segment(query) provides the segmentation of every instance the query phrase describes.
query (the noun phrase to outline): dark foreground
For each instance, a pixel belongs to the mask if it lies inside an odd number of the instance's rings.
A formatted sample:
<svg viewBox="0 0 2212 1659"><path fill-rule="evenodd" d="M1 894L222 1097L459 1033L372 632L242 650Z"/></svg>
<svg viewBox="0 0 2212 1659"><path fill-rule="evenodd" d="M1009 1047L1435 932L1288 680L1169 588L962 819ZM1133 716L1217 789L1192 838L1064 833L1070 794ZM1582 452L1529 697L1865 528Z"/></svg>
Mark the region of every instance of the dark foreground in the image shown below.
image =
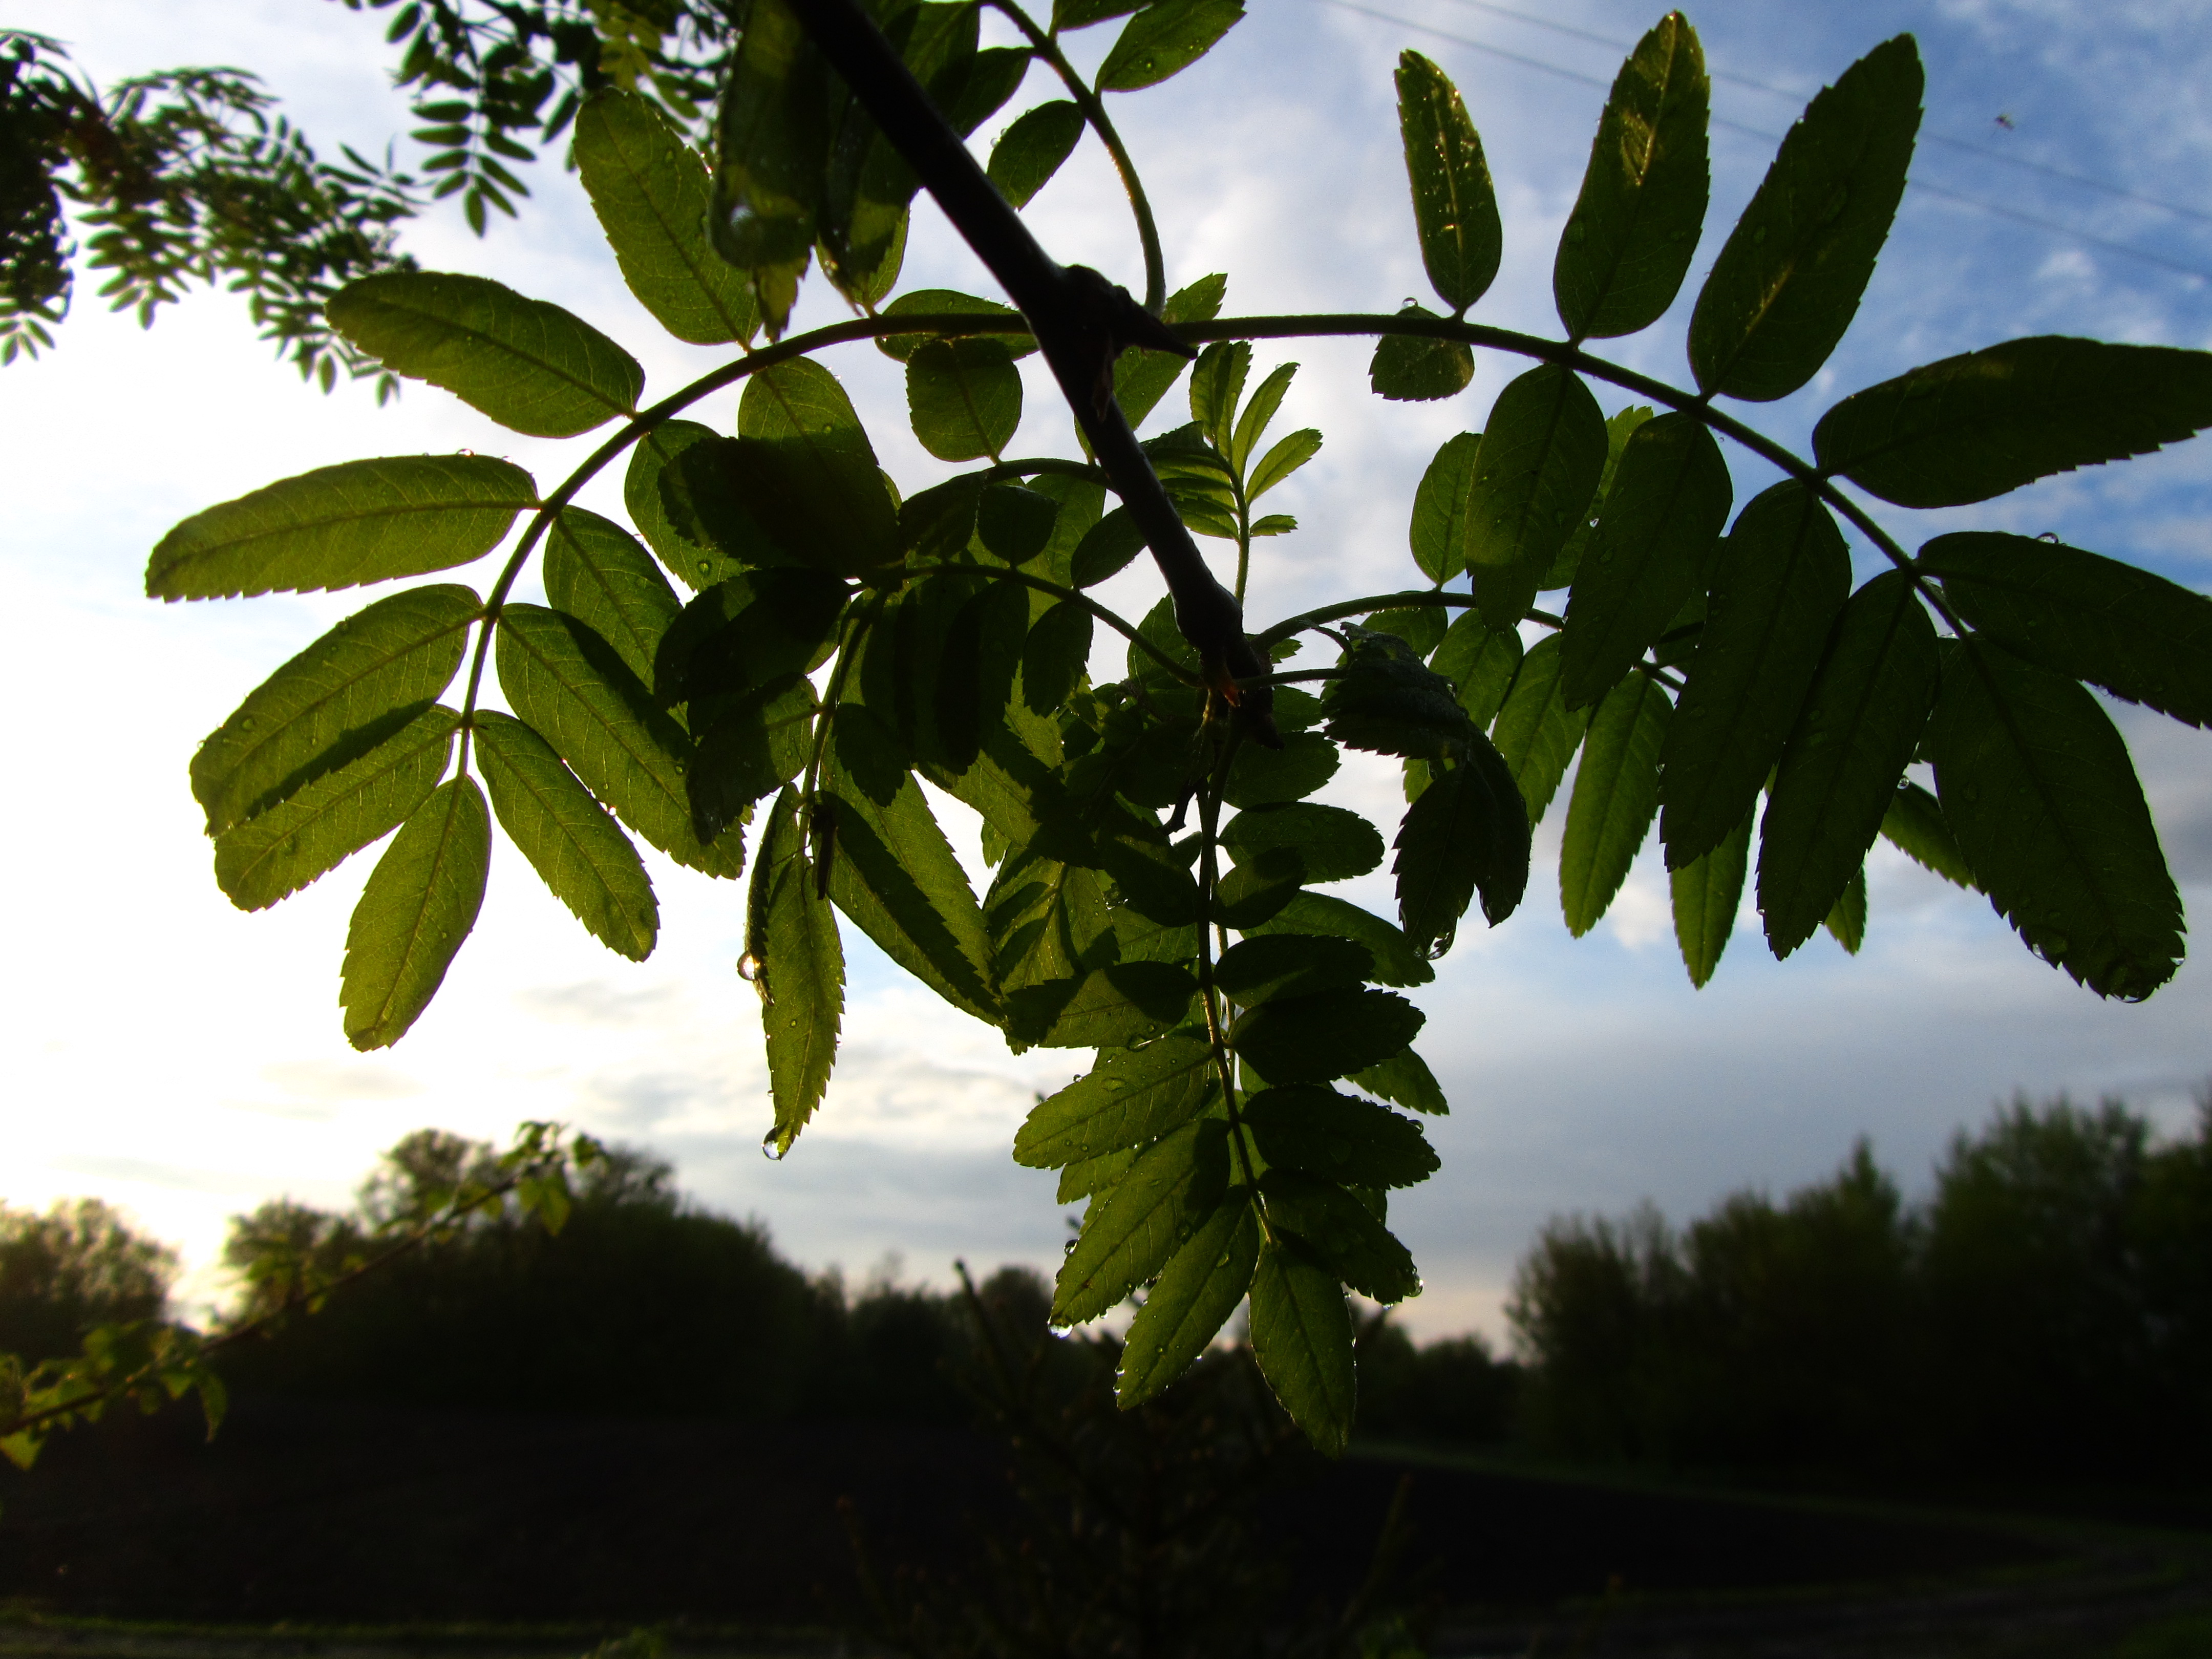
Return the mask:
<svg viewBox="0 0 2212 1659"><path fill-rule="evenodd" d="M634 1624L660 1625L681 1652L831 1652L858 1610L858 1589L838 1502L848 1499L882 1565L957 1573L984 1530L1009 1534L1019 1522L998 1442L960 1431L862 1424L771 1425L497 1416L247 1401L209 1448L186 1413L118 1422L56 1442L34 1474L0 1481L0 1596L18 1617L0 1627L0 1654L143 1654L151 1658L577 1652ZM1399 1568L1407 1598L1431 1609L1437 1655L1713 1656L2172 1659L2212 1653L2212 1536L1956 1516L1640 1489L1375 1455L1312 1468L1264 1502L1261 1536L1285 1556L1287 1601L1340 1600L1364 1574L1394 1492L1409 1472L1412 1536ZM214 1640L143 1624L292 1627L291 1636ZM131 1620L131 1633L78 1621Z"/></svg>

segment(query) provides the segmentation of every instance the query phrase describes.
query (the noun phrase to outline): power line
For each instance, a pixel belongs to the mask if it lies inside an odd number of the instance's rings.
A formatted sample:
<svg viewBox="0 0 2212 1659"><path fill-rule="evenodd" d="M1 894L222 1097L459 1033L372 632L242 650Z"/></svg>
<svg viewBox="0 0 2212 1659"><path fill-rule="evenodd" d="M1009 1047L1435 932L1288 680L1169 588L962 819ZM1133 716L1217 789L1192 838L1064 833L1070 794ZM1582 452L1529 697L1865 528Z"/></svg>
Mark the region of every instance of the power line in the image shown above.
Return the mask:
<svg viewBox="0 0 2212 1659"><path fill-rule="evenodd" d="M2196 209L2028 158L2009 155L1942 133L1922 132L1921 141L1945 146L1991 161L2031 172L2203 222L2212 223L2212 212ZM1453 0L1453 3L1624 52L1632 49L1630 43L1482 0ZM1709 72L1712 79L1802 103L1810 96L1802 91L1713 69Z"/></svg>
<svg viewBox="0 0 2212 1659"><path fill-rule="evenodd" d="M1914 178L1910 188L1967 205L1996 216L2044 230L2109 252L2200 280L2212 281L2212 272L2126 244L2103 238L2065 224ZM1356 3L1354 0L1319 0L1321 3L1403 27L1526 67L1608 91L1610 82ZM1781 136L1717 115L1710 117L1711 125L1771 143L1780 143ZM2189 214L2191 210L2172 208L2173 211ZM1559 26L1564 33L1582 33ZM2124 195L2117 187L2100 186ZM1461 3L1474 4L1476 0L1460 0Z"/></svg>

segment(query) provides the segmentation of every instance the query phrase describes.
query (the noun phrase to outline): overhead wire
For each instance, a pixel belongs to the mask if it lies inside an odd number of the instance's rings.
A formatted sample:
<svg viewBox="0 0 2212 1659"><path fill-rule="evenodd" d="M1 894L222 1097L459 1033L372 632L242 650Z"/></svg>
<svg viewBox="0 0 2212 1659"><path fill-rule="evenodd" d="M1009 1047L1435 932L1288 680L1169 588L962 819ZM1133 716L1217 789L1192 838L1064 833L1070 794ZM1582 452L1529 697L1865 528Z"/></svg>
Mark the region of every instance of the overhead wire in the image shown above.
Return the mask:
<svg viewBox="0 0 2212 1659"><path fill-rule="evenodd" d="M2201 281L2212 281L2212 272L2129 244L2101 237L2072 226L1916 178L1911 179L1909 188ZM1356 0L1318 0L1319 3L1386 22L1570 81L1609 91L1612 82L1358 3ZM1714 114L1710 125L1771 143L1779 143L1783 136ZM2195 217L2212 217L2146 198L2135 198ZM1600 37L1559 24L1559 31L1611 45ZM1524 16L1503 8L1483 6L1514 17ZM2098 185L2119 195L2132 195L2115 186ZM1969 144L1965 147L1978 155L1994 155ZM2036 164L2022 163L2037 170L2056 172ZM1478 0L1457 0L1458 4L1476 4ZM1779 92L1783 89L1762 86L1761 90Z"/></svg>

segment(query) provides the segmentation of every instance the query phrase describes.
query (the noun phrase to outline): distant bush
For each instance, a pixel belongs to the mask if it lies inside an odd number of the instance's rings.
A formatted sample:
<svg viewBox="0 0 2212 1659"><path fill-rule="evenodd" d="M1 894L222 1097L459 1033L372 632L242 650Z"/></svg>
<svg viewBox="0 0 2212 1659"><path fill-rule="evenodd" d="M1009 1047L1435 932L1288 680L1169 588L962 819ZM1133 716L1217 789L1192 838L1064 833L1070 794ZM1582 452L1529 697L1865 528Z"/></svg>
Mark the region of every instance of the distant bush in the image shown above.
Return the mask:
<svg viewBox="0 0 2212 1659"><path fill-rule="evenodd" d="M1549 1224L1520 1266L1509 1314L1529 1368L1521 1422L1536 1446L1570 1456L1673 1464L1877 1468L2033 1479L2140 1480L2202 1475L2210 1467L2198 1427L2212 1401L2212 1103L2191 1139L2154 1147L2148 1122L2115 1101L2086 1110L2061 1099L2038 1109L2018 1101L1977 1134L1954 1138L1927 1205L1908 1208L1863 1142L1835 1177L1775 1203L1762 1193L1739 1193L1678 1234L1649 1206L1620 1221L1565 1218Z"/></svg>
<svg viewBox="0 0 2212 1659"><path fill-rule="evenodd" d="M76 1353L82 1333L91 1326L155 1318L161 1313L179 1267L174 1251L137 1235L118 1212L95 1198L58 1202L44 1214L0 1206L0 1353L10 1353L27 1363Z"/></svg>

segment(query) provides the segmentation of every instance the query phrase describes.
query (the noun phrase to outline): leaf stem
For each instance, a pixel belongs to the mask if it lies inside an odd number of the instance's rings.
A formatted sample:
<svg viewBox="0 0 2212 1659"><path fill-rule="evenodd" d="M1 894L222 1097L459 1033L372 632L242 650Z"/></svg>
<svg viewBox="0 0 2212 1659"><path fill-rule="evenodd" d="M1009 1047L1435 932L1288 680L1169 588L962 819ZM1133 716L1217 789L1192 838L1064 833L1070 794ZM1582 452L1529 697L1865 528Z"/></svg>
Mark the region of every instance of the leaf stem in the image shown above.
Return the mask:
<svg viewBox="0 0 2212 1659"><path fill-rule="evenodd" d="M1029 38L1036 52L1058 75L1087 122L1094 129L1114 161L1135 217L1146 270L1146 309L1156 315L1162 310L1166 296L1163 252L1155 220L1134 165L1106 112L1102 98L1083 81L1060 52L1054 37L1034 22L1014 0L988 0Z"/></svg>

